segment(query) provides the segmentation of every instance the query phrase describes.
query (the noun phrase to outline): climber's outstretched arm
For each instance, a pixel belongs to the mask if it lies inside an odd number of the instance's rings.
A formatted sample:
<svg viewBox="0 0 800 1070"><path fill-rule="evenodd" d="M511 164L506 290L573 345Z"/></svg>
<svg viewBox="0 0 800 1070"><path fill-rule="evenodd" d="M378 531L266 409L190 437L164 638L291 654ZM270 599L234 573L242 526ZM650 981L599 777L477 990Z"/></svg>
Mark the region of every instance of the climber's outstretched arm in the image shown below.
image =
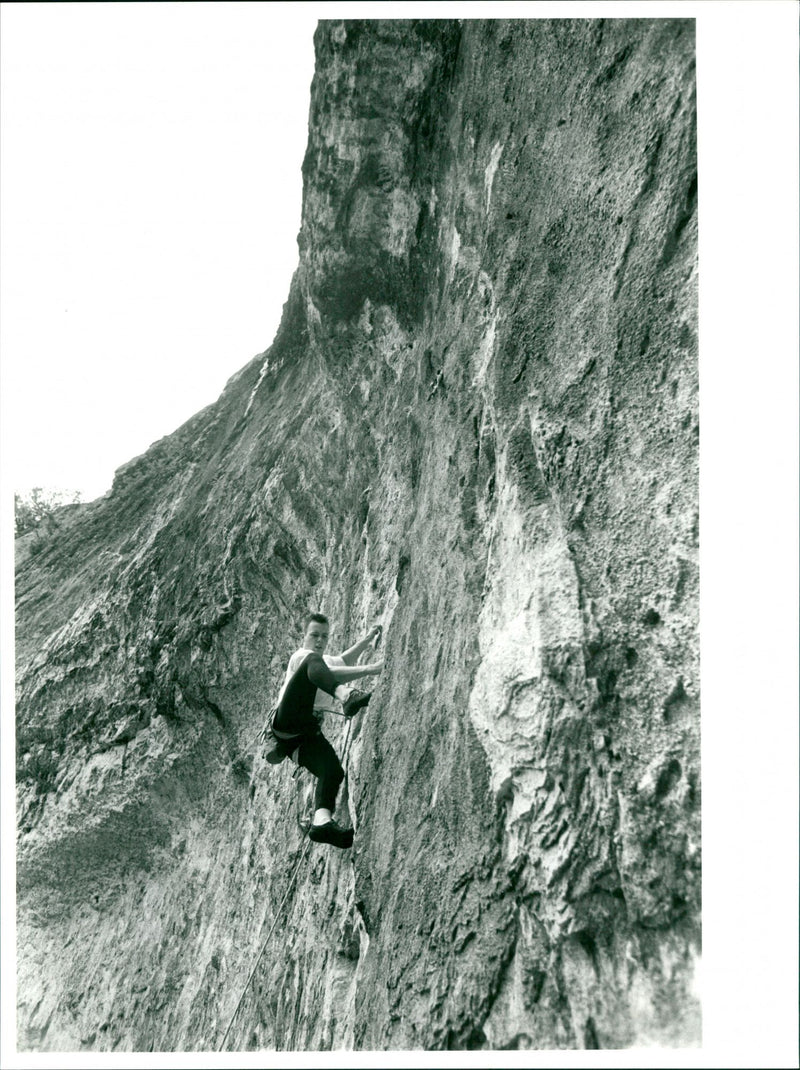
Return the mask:
<svg viewBox="0 0 800 1070"><path fill-rule="evenodd" d="M376 675L382 671L383 667L383 660L365 665L349 666L335 666L331 667L331 672L336 679L338 683L345 683L363 676Z"/></svg>
<svg viewBox="0 0 800 1070"><path fill-rule="evenodd" d="M364 650L368 648L377 637L381 634L382 630L381 625L375 625L363 639L352 647L340 655L348 666L356 664L358 658Z"/></svg>

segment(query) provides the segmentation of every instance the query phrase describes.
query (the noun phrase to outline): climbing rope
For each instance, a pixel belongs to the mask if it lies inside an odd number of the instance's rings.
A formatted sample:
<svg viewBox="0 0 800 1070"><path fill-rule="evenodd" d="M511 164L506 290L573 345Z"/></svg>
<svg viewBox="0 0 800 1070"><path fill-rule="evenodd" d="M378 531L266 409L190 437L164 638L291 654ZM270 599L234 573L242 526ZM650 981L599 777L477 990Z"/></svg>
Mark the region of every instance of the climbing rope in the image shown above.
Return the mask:
<svg viewBox="0 0 800 1070"><path fill-rule="evenodd" d="M258 954L224 1034L220 1045L216 1052L220 1053L224 1050L230 1031L273 933L277 925L284 905L294 884L301 865L307 856L312 841L308 838L295 867L283 898L275 913L273 923L259 950ZM350 737L352 722L352 717L348 723L342 761L345 777L345 789L347 784Z"/></svg>
<svg viewBox="0 0 800 1070"><path fill-rule="evenodd" d="M272 927L262 944L257 957L229 1023L217 1052L223 1051L232 1026L270 939L280 917L280 913L294 883L298 871L308 852L311 843L308 839L295 868L283 899L276 912Z"/></svg>
<svg viewBox="0 0 800 1070"><path fill-rule="evenodd" d="M344 790L343 795L347 794L348 786L348 766L349 754L350 738L352 723L352 718L348 721L347 730L343 751L342 764L344 772Z"/></svg>

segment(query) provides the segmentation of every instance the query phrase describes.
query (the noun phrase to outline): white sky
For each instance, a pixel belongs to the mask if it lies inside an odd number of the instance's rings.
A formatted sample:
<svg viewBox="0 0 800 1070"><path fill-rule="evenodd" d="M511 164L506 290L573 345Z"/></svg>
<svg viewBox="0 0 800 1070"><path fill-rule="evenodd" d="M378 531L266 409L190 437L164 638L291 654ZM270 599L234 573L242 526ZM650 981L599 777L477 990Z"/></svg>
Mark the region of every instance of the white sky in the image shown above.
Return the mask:
<svg viewBox="0 0 800 1070"><path fill-rule="evenodd" d="M79 489L89 498L106 492L117 468L218 397L229 377L272 342L296 262L310 86L313 73L313 17L287 16L282 4L144 4L10 4L2 8L2 320L3 390L14 399L9 413L15 488L50 486Z"/></svg>
<svg viewBox="0 0 800 1070"><path fill-rule="evenodd" d="M798 5L792 0L576 3L2 5L2 289L3 525L11 529L10 486L53 485L103 493L114 470L218 396L226 380L272 340L295 263L314 23L318 17L696 17L698 35L701 438L701 605L703 776L703 966L704 1046L702 1051L503 1053L504 1066L797 1066L798 862L797 772L798 530ZM3 761L3 840L13 844L13 750L6 718ZM13 858L3 857L3 971L9 981L8 950L13 948ZM13 709L13 609L3 604L3 707ZM109 1066L110 1056L16 1055L13 1066ZM117 1066L197 1065L195 1056L163 1058L137 1055L112 1059ZM263 1054L203 1059L206 1065L263 1066ZM13 582L10 539L0 540L0 563L7 591ZM325 1065L371 1065L375 1058L346 1053L325 1058ZM4 1022L13 1018L13 983L0 987ZM486 1053L458 1054L458 1065L486 1066ZM384 1052L386 1066L408 1065L407 1056Z"/></svg>

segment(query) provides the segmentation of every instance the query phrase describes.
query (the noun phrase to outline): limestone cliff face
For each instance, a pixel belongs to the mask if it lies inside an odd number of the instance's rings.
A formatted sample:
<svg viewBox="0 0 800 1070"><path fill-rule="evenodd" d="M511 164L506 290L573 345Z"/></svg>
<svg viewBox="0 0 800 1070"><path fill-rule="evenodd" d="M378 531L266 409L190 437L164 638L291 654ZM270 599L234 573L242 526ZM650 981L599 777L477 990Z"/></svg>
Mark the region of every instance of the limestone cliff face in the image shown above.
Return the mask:
<svg viewBox="0 0 800 1070"><path fill-rule="evenodd" d="M61 512L59 532L36 551L23 539L18 564L19 1046L30 1049L201 1050L218 1046L302 852L311 779L265 763L254 741L310 607L331 615L333 653L382 621L386 664L367 713L355 723L343 813L358 829L352 852L312 847L228 1037L228 1049L567 1048L699 1043L699 1010L692 991L700 918L695 99L693 24L689 21L323 22L317 33L299 261L275 344L232 379L218 402L119 471L106 498Z"/></svg>

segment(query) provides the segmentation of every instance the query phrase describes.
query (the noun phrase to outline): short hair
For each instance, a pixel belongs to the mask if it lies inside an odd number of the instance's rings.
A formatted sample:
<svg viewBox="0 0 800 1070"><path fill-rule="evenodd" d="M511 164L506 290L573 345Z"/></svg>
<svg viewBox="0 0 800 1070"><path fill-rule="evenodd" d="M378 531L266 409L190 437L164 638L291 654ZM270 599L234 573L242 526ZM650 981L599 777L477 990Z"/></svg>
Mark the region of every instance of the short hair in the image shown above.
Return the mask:
<svg viewBox="0 0 800 1070"><path fill-rule="evenodd" d="M307 614L304 621L305 630L313 622L323 624L329 624L328 617L319 612L313 612Z"/></svg>

